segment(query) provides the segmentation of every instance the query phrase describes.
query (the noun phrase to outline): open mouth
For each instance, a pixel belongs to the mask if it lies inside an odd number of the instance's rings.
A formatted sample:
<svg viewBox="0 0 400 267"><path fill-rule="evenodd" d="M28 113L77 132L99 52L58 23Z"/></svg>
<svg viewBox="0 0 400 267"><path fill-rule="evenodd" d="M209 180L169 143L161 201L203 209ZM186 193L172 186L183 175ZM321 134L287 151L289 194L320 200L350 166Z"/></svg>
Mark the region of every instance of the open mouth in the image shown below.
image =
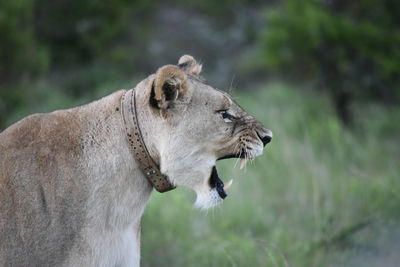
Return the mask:
<svg viewBox="0 0 400 267"><path fill-rule="evenodd" d="M209 180L209 184L212 190L213 189L215 188L219 196L223 199L225 199L227 195L226 190L231 186L232 182L232 180L231 180L225 185L224 183L219 177L216 166L213 166L211 172ZM249 157L248 156L245 152L240 152L242 153L228 155L217 159L217 161L225 159L234 158L240 158L240 169L242 169L246 164Z"/></svg>
<svg viewBox="0 0 400 267"><path fill-rule="evenodd" d="M209 184L211 188L215 188L220 197L223 199L227 196L227 193L225 191L226 188L223 187L225 187L223 181L219 178L217 170L215 166L213 166L210 177L209 182Z"/></svg>

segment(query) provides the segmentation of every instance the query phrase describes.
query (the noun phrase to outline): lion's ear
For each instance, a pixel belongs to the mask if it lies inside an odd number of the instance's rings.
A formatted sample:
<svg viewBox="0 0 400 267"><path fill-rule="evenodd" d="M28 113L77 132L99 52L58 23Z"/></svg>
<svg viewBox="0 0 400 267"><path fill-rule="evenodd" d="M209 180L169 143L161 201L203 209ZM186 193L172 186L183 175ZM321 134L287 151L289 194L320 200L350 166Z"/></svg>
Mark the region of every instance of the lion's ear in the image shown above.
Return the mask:
<svg viewBox="0 0 400 267"><path fill-rule="evenodd" d="M192 56L188 55L184 55L179 59L178 64L179 68L180 68L188 74L194 75L196 76L200 75L200 74L202 70L202 65L198 63L197 62Z"/></svg>
<svg viewBox="0 0 400 267"><path fill-rule="evenodd" d="M166 109L170 108L174 101L181 97L185 95L187 91L187 77L186 73L176 66L172 65L167 65L162 67L156 72L156 76L154 82L154 101L157 107L164 113Z"/></svg>

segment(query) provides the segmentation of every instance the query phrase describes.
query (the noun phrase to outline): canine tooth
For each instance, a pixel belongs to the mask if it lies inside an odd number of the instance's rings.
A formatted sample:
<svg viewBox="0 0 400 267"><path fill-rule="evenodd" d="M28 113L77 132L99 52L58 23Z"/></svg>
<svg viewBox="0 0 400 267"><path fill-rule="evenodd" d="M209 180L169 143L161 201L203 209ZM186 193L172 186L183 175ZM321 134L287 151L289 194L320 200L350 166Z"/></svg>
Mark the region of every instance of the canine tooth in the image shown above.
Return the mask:
<svg viewBox="0 0 400 267"><path fill-rule="evenodd" d="M240 169L243 169L245 166L247 162L247 159L242 158L240 161Z"/></svg>
<svg viewBox="0 0 400 267"><path fill-rule="evenodd" d="M228 190L231 185L232 185L233 181L232 178L231 180L227 182L224 186L224 190Z"/></svg>

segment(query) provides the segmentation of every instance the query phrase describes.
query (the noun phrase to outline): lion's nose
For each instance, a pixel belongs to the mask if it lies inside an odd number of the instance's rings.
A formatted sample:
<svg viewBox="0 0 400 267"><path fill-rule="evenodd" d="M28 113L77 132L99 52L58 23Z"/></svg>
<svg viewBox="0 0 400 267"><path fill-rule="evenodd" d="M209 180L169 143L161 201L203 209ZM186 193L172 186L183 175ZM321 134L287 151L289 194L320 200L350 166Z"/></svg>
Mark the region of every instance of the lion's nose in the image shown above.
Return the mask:
<svg viewBox="0 0 400 267"><path fill-rule="evenodd" d="M261 135L258 131L257 134L258 136L263 143L264 146L271 142L272 138L272 132L268 130L267 130Z"/></svg>
<svg viewBox="0 0 400 267"><path fill-rule="evenodd" d="M262 140L264 146L269 143L272 139L272 137L268 135L267 135L263 137L261 137L261 141Z"/></svg>

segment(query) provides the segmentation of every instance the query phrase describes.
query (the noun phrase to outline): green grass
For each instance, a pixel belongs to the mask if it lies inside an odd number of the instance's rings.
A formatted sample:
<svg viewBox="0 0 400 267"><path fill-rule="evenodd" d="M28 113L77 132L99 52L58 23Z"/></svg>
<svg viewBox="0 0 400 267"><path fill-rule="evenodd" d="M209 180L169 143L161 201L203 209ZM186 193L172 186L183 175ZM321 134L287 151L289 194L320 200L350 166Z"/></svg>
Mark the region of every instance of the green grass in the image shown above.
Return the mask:
<svg viewBox="0 0 400 267"><path fill-rule="evenodd" d="M265 86L255 93L236 96L236 100L249 112L259 119L274 133L273 141L265 150L263 156L257 159L243 171L233 167L236 161L232 160L218 163L219 172L224 180L234 178L234 184L223 204L209 211L199 211L193 208L194 193L182 188L165 194L154 193L145 213L142 224L142 266L383 266L382 247L399 261L394 251L399 250L400 245L394 246L393 236L400 236L395 226L400 222L399 129L398 121L400 113L398 109L384 109L378 106L355 107L361 117L357 117L357 128L351 131L344 129L334 115L327 99L322 95L296 91L281 84L271 84Z"/></svg>

